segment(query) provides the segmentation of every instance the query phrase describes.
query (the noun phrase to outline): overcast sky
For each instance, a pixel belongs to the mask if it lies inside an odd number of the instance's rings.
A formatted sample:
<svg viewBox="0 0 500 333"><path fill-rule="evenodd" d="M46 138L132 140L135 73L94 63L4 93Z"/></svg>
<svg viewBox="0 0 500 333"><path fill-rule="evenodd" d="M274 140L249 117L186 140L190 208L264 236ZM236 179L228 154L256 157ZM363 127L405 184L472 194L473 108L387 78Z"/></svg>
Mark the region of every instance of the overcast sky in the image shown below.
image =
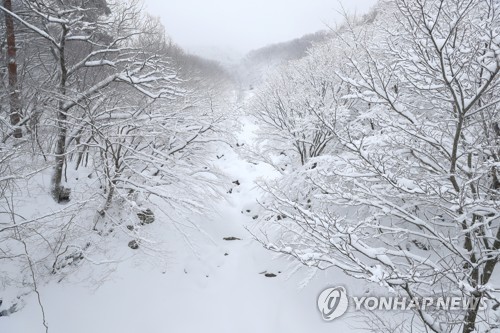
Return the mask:
<svg viewBox="0 0 500 333"><path fill-rule="evenodd" d="M241 54L268 44L292 39L325 28L326 23L331 25L342 20L338 12L342 5L350 13L364 13L375 4L377 0L145 0L146 9L155 16L160 16L168 34L180 45L191 52L201 53L219 50Z"/></svg>

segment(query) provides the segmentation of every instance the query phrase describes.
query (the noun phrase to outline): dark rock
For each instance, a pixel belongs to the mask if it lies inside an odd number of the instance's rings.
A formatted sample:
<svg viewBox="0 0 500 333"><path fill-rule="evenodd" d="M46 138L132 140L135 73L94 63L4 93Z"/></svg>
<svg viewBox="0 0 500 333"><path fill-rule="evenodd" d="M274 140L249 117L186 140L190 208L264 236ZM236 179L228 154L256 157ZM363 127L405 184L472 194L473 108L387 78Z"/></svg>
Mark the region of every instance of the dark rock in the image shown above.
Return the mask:
<svg viewBox="0 0 500 333"><path fill-rule="evenodd" d="M241 185L239 181L240 180L235 180L237 181L233 181L232 183L238 186L240 186Z"/></svg>
<svg viewBox="0 0 500 333"><path fill-rule="evenodd" d="M131 249L135 250L139 248L139 245L137 241L135 240L133 240L129 242L128 245Z"/></svg>
<svg viewBox="0 0 500 333"><path fill-rule="evenodd" d="M256 215L251 218L254 220L258 219L258 217L260 216Z"/></svg>
<svg viewBox="0 0 500 333"><path fill-rule="evenodd" d="M270 278L275 277L278 275L271 273L267 273L265 274L263 275Z"/></svg>
<svg viewBox="0 0 500 333"><path fill-rule="evenodd" d="M134 229L134 226L132 225L127 225L127 229L131 231L135 230Z"/></svg>
<svg viewBox="0 0 500 333"><path fill-rule="evenodd" d="M230 254L226 253L225 252L224 256L228 256Z"/></svg>
<svg viewBox="0 0 500 333"><path fill-rule="evenodd" d="M234 237L227 237L223 238L223 240L228 241L232 241L241 240L240 238Z"/></svg>
<svg viewBox="0 0 500 333"><path fill-rule="evenodd" d="M150 224L154 222L155 221L155 217L153 212L149 208L147 209L142 211L136 214L141 222L140 223L141 225Z"/></svg>
<svg viewBox="0 0 500 333"><path fill-rule="evenodd" d="M8 309L0 311L0 317L4 317L14 313L17 311L17 304L14 304Z"/></svg>

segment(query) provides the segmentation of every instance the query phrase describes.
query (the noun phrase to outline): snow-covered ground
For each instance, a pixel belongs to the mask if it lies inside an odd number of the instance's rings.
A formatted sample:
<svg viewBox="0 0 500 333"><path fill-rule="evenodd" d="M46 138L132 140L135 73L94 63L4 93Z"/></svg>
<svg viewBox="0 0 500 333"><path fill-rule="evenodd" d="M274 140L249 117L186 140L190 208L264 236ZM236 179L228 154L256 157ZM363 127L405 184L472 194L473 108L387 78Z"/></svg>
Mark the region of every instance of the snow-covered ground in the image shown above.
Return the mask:
<svg viewBox="0 0 500 333"><path fill-rule="evenodd" d="M264 333L269 332L321 332L352 331L356 319L347 316L329 323L323 321L316 307L316 297L327 286L352 285L352 281L339 272L331 271L324 272L300 266L263 248L247 231L257 228L254 217L258 212L256 179L274 176L270 166L248 162L240 154L254 139L255 124L244 118L241 132L238 136L239 147L221 146L217 156L225 155L218 160L214 155L214 163L229 176L228 190L227 199L215 204L216 212L213 216L193 216L191 221L172 223L157 213L157 222L148 226L161 242L153 258L123 245L123 256L141 253L114 265L115 271L105 273L103 281L88 280L82 271L59 283L54 282L39 287L42 301L50 333L106 333L214 332ZM13 333L44 332L40 308L35 293L24 298L25 307L10 316L0 318L0 332ZM277 277L266 277L264 273L273 273ZM238 240L223 240L235 236ZM93 270L100 271L99 265Z"/></svg>

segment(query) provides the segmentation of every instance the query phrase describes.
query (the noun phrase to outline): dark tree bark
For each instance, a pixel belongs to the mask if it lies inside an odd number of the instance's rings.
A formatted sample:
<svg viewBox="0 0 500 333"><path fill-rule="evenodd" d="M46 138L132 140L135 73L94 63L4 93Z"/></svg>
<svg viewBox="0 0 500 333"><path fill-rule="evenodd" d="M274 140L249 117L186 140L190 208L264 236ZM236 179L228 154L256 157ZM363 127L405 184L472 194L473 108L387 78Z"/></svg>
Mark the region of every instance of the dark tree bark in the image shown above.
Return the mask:
<svg viewBox="0 0 500 333"><path fill-rule="evenodd" d="M10 115L10 121L11 125L16 126L21 121L21 106L17 78L16 46L16 41L14 27L14 22L12 16L6 13L5 14L5 19L7 42L7 56L8 80ZM13 135L16 138L22 138L22 131L20 127L15 127ZM12 12L12 4L11 0L4 0L3 5L8 11Z"/></svg>

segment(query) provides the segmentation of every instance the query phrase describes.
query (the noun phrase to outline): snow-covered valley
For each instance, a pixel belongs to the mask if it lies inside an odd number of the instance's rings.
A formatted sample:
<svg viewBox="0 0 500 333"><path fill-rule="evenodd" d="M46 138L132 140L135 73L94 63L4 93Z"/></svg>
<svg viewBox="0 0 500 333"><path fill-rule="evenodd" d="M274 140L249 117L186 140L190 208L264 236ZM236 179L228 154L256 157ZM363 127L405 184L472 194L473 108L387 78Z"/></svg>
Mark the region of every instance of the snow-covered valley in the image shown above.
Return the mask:
<svg viewBox="0 0 500 333"><path fill-rule="evenodd" d="M170 22L144 9L142 0L0 0L0 333L127 333L256 332L493 333L500 332L500 225L500 0L379 0L373 8L355 16L343 7L336 26L248 52L237 64L230 61L216 48L192 55L169 35ZM214 44L208 25L215 22L236 39L243 39L232 26L243 25L251 36L260 26L246 23L270 9L253 1L246 10L230 0L234 20L229 27L222 7L210 3L208 9L190 2L187 14L166 4L168 0L150 0L188 24L181 32L197 35L198 45ZM296 11L290 22L300 24L307 13L321 14L318 3L285 1L269 17L272 22ZM264 31L266 40L271 40L272 31ZM205 39L195 28L211 35Z"/></svg>
<svg viewBox="0 0 500 333"><path fill-rule="evenodd" d="M345 285L349 281L343 273L303 267L295 262L267 250L253 238L249 230L257 231L259 227L254 219L260 208L257 200L260 194L255 180L273 176L275 171L267 165L245 160L241 155L248 146L253 144L255 126L249 118L244 118L241 131L237 136L238 147L221 144L219 148L213 161L231 180L227 185L228 192L222 201L215 203L216 212L208 216L191 215L189 221L173 222L159 215L156 222L148 226L159 242L153 246L161 248L148 254L131 250L125 242L114 244L120 248L118 257L127 259L112 264L115 268L110 272L108 265L90 265L59 283L55 281L39 286L39 290L48 325L51 333L115 332L120 333L144 332L153 333L176 332L239 332L243 333L268 332L329 332L349 329L357 320L353 318L327 323L322 320L316 304L318 294L327 287L333 285ZM0 332L44 332L41 311L35 293L22 298L23 307L17 312L0 320ZM93 275L102 276L103 281L85 280L91 269Z"/></svg>

